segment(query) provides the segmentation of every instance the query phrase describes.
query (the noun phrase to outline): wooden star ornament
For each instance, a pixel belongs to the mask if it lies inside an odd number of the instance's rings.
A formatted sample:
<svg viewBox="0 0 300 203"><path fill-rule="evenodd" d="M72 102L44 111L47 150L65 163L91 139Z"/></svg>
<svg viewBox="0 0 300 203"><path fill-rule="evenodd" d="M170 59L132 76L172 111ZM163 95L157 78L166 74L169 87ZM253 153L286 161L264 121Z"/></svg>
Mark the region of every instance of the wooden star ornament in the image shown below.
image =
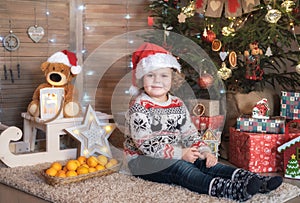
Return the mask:
<svg viewBox="0 0 300 203"><path fill-rule="evenodd" d="M112 158L112 154L110 148L108 139L115 128L116 127L114 123L104 123L100 122L96 115L96 113L90 105L89 105L86 112L82 125L64 129L67 132L77 140L80 142L80 156L89 156L98 153L102 154L108 157Z"/></svg>

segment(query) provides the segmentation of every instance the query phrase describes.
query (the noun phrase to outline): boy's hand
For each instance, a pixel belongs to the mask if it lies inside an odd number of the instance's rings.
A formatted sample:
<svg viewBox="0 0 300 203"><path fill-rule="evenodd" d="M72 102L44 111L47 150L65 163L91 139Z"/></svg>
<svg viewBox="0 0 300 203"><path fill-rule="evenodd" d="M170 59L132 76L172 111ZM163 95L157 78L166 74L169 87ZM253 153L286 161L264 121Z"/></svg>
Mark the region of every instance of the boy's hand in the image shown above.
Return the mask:
<svg viewBox="0 0 300 203"><path fill-rule="evenodd" d="M215 166L218 162L217 157L211 153L207 152L203 152L202 154L201 152L201 157L204 156L206 160L206 167L209 168Z"/></svg>
<svg viewBox="0 0 300 203"><path fill-rule="evenodd" d="M192 147L188 148L184 148L182 151L182 159L188 162L193 163L200 157L198 156L202 156L201 155L199 152L197 147Z"/></svg>

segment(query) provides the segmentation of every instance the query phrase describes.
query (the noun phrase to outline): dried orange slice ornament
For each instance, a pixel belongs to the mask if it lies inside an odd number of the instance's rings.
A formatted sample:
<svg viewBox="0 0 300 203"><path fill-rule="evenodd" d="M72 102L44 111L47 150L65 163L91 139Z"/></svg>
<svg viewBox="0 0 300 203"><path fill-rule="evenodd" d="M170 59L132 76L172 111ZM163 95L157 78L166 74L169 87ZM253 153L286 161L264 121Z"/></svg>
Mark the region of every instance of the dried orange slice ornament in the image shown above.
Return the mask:
<svg viewBox="0 0 300 203"><path fill-rule="evenodd" d="M237 64L237 56L236 52L232 51L231 51L229 55L229 61L231 68L236 68Z"/></svg>
<svg viewBox="0 0 300 203"><path fill-rule="evenodd" d="M212 43L212 50L215 51L219 51L221 49L222 45L221 41L217 39L214 39Z"/></svg>

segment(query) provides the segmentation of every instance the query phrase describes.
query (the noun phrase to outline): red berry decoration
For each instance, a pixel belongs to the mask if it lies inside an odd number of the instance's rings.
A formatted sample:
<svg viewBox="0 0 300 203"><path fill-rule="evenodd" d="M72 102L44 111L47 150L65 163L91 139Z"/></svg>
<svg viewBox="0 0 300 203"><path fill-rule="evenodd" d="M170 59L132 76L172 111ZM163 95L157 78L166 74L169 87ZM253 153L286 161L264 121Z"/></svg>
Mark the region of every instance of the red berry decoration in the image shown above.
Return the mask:
<svg viewBox="0 0 300 203"><path fill-rule="evenodd" d="M210 43L214 42L212 41L216 39L216 34L211 30L207 30L206 32L206 36L203 36L202 34L202 40L209 43Z"/></svg>
<svg viewBox="0 0 300 203"><path fill-rule="evenodd" d="M212 86L213 82L214 84L214 79L210 74L206 73L202 74L198 79L198 83L199 87L203 89L207 89Z"/></svg>

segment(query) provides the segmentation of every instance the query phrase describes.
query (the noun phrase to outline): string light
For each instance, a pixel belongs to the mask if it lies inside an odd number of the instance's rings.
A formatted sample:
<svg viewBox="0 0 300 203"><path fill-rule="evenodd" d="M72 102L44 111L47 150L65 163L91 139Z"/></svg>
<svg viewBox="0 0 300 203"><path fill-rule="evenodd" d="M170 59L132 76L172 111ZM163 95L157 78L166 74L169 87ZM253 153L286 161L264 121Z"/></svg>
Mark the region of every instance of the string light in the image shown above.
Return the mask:
<svg viewBox="0 0 300 203"><path fill-rule="evenodd" d="M84 5L80 5L79 7L78 5L78 10L82 10L81 11L85 10L85 6Z"/></svg>

